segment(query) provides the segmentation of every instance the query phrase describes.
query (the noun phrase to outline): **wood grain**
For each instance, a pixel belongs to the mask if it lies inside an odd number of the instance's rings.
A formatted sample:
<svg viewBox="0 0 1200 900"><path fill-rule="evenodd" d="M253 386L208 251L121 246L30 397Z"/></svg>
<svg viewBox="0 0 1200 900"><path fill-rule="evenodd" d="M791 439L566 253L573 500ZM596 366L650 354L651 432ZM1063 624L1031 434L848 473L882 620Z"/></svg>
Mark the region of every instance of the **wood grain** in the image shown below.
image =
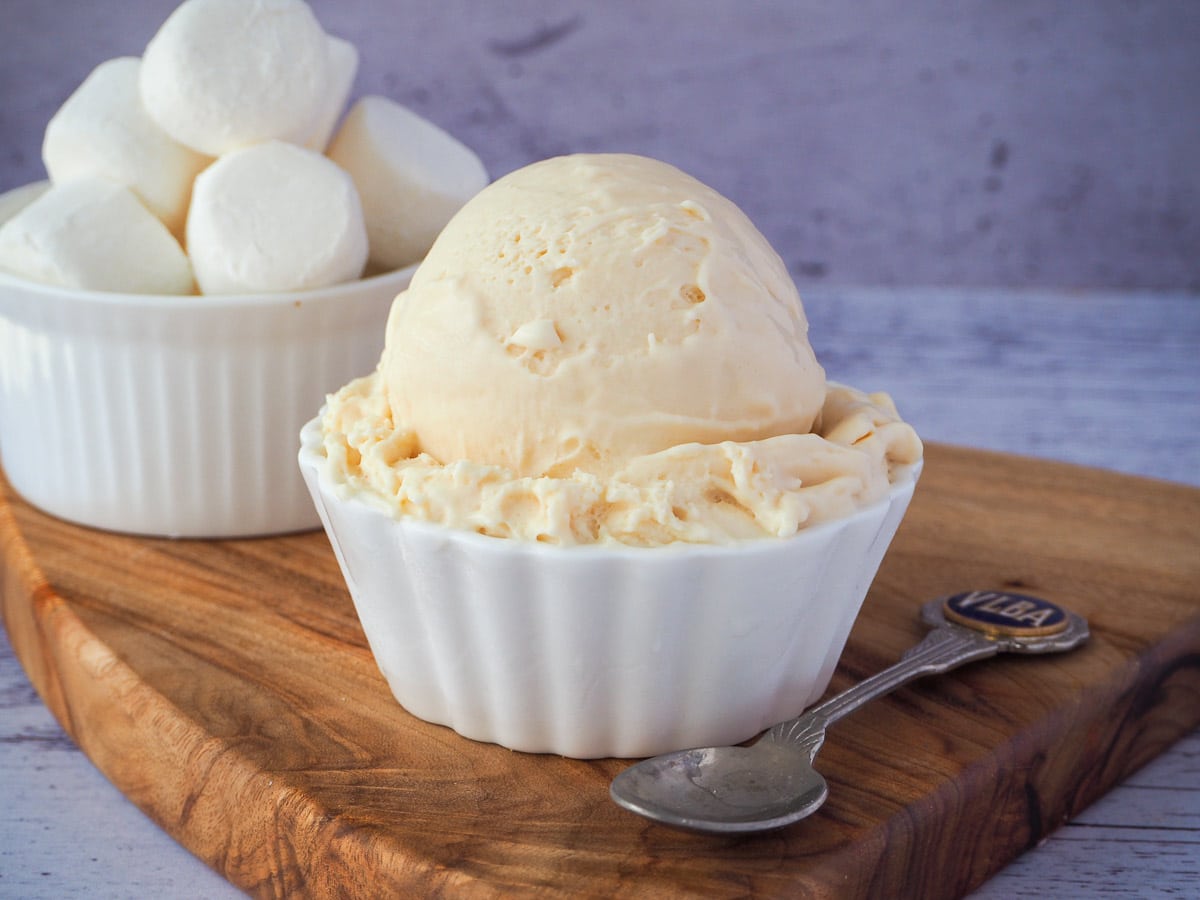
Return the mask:
<svg viewBox="0 0 1200 900"><path fill-rule="evenodd" d="M1109 791L1105 796L1061 827L1048 842L1054 845L1023 856L1020 863L1006 867L971 895L974 900L1010 900L1014 897L1092 897L1106 891L1112 896L1162 897L1190 897L1200 882L1200 732L1192 731L1152 763ZM1027 864L1049 849L1058 859L1058 865Z"/></svg>
<svg viewBox="0 0 1200 900"><path fill-rule="evenodd" d="M1020 587L1068 604L1090 618L1095 639L1066 658L997 659L904 689L835 727L819 759L832 796L816 817L780 833L751 839L719 839L672 832L619 810L607 798L607 782L625 763L525 755L470 741L412 718L394 703L370 656L327 543L320 533L252 541L180 542L139 539L76 528L35 512L4 488L0 511L4 617L14 648L46 704L103 772L168 832L230 880L256 895L370 896L405 893L493 896L515 891L630 896L645 894L883 896L904 889L929 897L961 895L1200 723L1200 490L1106 472L985 452L932 445L917 498L873 587L831 688L837 689L892 662L922 631L914 613L921 600L967 587Z"/></svg>

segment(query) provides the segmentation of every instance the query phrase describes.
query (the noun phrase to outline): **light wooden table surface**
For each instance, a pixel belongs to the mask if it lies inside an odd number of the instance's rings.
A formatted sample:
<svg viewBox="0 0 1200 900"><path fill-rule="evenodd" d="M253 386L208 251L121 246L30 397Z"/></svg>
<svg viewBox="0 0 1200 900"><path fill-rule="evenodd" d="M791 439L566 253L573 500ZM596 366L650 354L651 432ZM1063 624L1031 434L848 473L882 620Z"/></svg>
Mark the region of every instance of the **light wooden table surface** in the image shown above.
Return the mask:
<svg viewBox="0 0 1200 900"><path fill-rule="evenodd" d="M1200 296L1026 291L819 288L805 291L814 346L832 378L892 392L903 413L931 440L1059 459L1200 486ZM99 774L41 704L4 639L0 655L0 897L50 898L205 897L237 896L238 892L158 829ZM1118 896L1163 897L1195 896L1200 880L1200 733L1193 733L1009 866L975 893L977 898Z"/></svg>

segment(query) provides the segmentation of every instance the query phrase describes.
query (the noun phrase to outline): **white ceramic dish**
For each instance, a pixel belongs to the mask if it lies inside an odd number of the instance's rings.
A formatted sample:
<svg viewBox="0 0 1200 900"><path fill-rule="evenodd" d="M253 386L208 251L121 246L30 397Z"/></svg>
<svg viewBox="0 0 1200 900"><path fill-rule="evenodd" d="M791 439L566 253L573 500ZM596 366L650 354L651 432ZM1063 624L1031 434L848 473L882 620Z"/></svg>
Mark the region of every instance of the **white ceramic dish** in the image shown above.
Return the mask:
<svg viewBox="0 0 1200 900"><path fill-rule="evenodd" d="M520 750L582 758L646 756L688 747L741 742L776 722L796 715L824 692L875 573L911 499L921 464L906 469L885 499L840 521L821 524L784 541L770 539L731 546L677 546L649 549L602 546L563 548L493 538L393 516L358 498L344 498L323 474L319 418L301 431L300 466L337 557L376 661L400 704L417 717L451 727L464 736Z"/></svg>
<svg viewBox="0 0 1200 900"><path fill-rule="evenodd" d="M180 537L230 537L290 532L318 527L319 520L295 466L295 434L326 394L378 363L392 298L407 286L415 267L319 290L254 296L151 296L83 291L38 284L0 272L0 460L11 486L30 503L60 518L88 526L135 534Z"/></svg>

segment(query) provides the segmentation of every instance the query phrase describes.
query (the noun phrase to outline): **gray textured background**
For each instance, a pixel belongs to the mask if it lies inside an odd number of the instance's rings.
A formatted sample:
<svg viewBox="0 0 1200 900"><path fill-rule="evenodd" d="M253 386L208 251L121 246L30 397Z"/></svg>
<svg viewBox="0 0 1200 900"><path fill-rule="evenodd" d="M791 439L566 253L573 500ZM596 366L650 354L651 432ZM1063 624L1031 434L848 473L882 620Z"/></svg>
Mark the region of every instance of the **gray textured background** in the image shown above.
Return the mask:
<svg viewBox="0 0 1200 900"><path fill-rule="evenodd" d="M418 110L476 148L494 177L541 157L570 151L623 150L665 158L714 186L743 206L784 257L799 284L984 285L1200 290L1200 4L1189 0L1063 0L860 2L849 4L745 0L441 2L317 1L312 4L326 29L356 42L362 57L355 93L384 93ZM40 141L45 121L94 65L117 54L138 54L177 0L104 1L0 0L0 188L41 178Z"/></svg>

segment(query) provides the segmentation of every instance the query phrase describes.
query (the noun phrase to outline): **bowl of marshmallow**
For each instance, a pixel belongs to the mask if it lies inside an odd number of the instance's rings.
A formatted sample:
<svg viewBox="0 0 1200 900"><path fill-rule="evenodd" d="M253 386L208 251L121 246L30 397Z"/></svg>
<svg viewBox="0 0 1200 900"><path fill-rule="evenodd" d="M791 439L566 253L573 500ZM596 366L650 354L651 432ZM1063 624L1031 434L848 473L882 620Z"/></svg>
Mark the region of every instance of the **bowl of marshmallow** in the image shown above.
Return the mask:
<svg viewBox="0 0 1200 900"><path fill-rule="evenodd" d="M140 56L111 59L98 65L48 122L42 148L48 180L0 194L0 462L14 491L46 512L78 524L136 534L178 537L229 537L314 529L320 523L295 464L295 435L328 390L375 366L390 306L443 226L489 179L477 155L439 127L383 96L351 97L360 57L352 44L326 32L303 0L187 0L168 17Z"/></svg>

